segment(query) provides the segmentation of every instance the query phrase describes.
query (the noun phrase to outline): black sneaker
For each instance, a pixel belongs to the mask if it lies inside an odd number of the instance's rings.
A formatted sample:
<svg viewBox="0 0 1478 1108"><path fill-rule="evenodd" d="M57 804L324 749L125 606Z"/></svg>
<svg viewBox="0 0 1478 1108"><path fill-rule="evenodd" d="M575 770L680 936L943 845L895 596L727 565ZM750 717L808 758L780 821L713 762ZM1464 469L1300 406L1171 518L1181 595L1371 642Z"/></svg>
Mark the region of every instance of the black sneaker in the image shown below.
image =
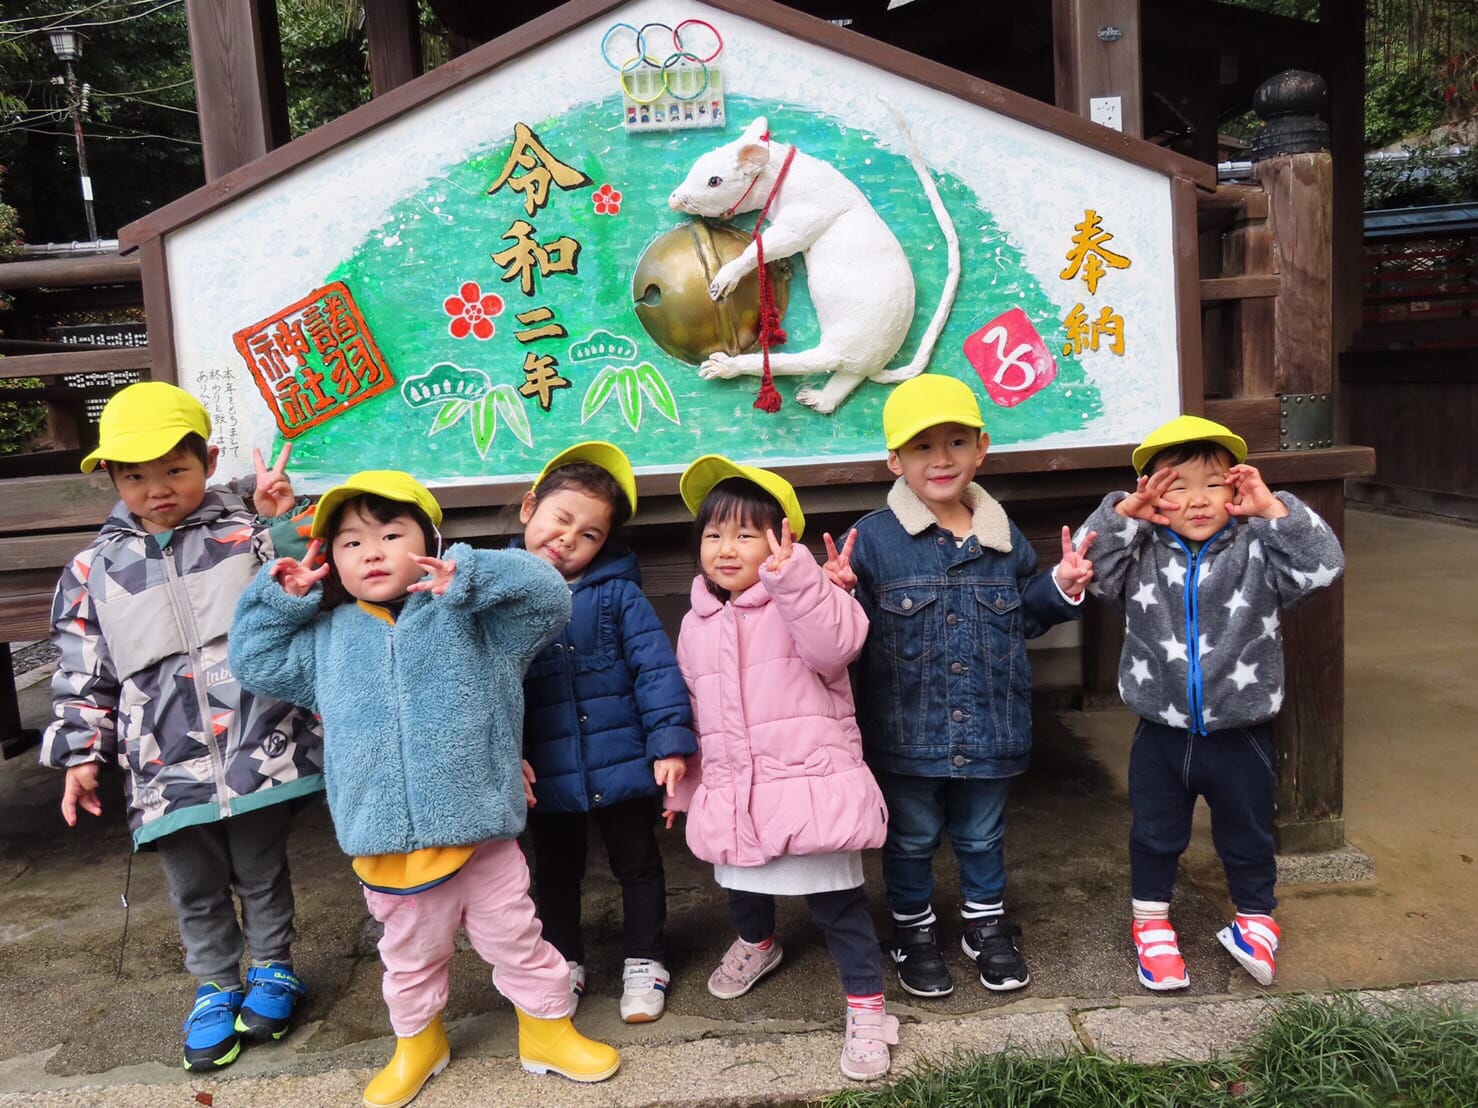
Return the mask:
<svg viewBox="0 0 1478 1108"><path fill-rule="evenodd" d="M1014 938L1021 935L1021 928L1010 924L1000 917L985 921L967 921L961 943L964 953L974 960L979 970L981 983L988 989L994 991L1010 991L1025 987L1030 981L1027 963L1016 947Z"/></svg>
<svg viewBox="0 0 1478 1108"><path fill-rule="evenodd" d="M885 953L895 962L902 988L908 993L922 997L942 997L950 994L954 987L938 944L934 926L902 927L895 924L893 940L884 944Z"/></svg>

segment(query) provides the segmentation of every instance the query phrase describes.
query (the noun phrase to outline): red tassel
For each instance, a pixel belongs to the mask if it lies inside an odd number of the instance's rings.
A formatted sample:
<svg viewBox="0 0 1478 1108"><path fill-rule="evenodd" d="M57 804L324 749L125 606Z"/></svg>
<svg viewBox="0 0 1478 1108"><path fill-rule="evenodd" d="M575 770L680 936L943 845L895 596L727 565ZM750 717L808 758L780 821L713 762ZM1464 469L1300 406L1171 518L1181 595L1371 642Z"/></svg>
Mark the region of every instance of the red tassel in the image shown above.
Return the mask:
<svg viewBox="0 0 1478 1108"><path fill-rule="evenodd" d="M773 414L780 409L782 401L781 396L775 387L772 379L767 370L762 380L762 385L755 401L753 407L768 414Z"/></svg>

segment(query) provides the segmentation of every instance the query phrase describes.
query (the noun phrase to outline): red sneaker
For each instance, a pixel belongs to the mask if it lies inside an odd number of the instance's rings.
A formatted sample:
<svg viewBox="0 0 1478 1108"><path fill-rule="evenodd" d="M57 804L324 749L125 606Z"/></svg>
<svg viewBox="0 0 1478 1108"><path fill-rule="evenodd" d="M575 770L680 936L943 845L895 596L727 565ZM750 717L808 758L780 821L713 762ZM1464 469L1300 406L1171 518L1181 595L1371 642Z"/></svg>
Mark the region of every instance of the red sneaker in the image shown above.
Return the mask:
<svg viewBox="0 0 1478 1108"><path fill-rule="evenodd" d="M1280 929L1270 915L1244 915L1239 912L1232 923L1217 933L1218 939L1244 969L1261 985L1272 985L1276 971L1275 956L1280 940Z"/></svg>
<svg viewBox="0 0 1478 1108"><path fill-rule="evenodd" d="M1138 959L1139 982L1150 990L1163 991L1185 988L1189 985L1187 970L1179 948L1177 935L1168 920L1134 920L1132 928L1132 936Z"/></svg>

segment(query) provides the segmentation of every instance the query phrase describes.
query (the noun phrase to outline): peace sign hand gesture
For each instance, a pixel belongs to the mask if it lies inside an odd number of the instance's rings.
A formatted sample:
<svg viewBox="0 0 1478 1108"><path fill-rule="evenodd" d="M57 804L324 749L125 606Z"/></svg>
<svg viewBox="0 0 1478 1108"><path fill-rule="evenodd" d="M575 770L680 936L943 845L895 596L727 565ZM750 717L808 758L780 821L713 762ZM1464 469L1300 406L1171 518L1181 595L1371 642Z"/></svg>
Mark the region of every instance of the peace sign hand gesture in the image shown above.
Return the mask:
<svg viewBox="0 0 1478 1108"><path fill-rule="evenodd" d="M793 552L793 539L788 518L782 520L780 539L777 541L774 530L766 529L766 538L771 551L771 558L765 563L764 568L772 573L779 572L784 563L789 560Z"/></svg>
<svg viewBox="0 0 1478 1108"><path fill-rule="evenodd" d="M1086 556L1089 548L1097 536L1095 532L1087 532L1079 546L1075 550L1069 528L1065 525L1062 529L1062 558L1054 571L1054 577L1064 594L1071 598L1079 597L1093 577L1093 564Z"/></svg>
<svg viewBox="0 0 1478 1108"><path fill-rule="evenodd" d="M285 468L291 455L292 443L285 443L273 467L268 469L259 448L252 448L256 474L256 485L253 497L253 505L257 514L264 519L270 519L290 513L297 502Z"/></svg>
<svg viewBox="0 0 1478 1108"><path fill-rule="evenodd" d="M320 553L320 540L314 540L309 546L301 562L290 557L281 557L274 562L269 572L271 577L279 582L285 592L296 597L305 597L315 584L327 576L330 568L326 560L315 568L314 563Z"/></svg>
<svg viewBox="0 0 1478 1108"><path fill-rule="evenodd" d="M828 560L823 564L823 571L833 584L849 592L855 588L858 582L857 576L850 566L850 557L856 542L857 532L853 529L848 532L842 548L838 550L830 533L824 533L823 538Z"/></svg>
<svg viewBox="0 0 1478 1108"><path fill-rule="evenodd" d="M1158 525L1168 526L1170 521L1162 512L1176 510L1181 505L1166 498L1166 491L1178 476L1177 471L1167 466L1153 474L1140 476L1133 492L1115 506L1116 513L1129 518L1145 520Z"/></svg>
<svg viewBox="0 0 1478 1108"><path fill-rule="evenodd" d="M456 564L454 560L443 560L427 556L411 555L411 559L430 576L408 586L407 592L424 592L428 591L437 596L444 595L453 580Z"/></svg>
<svg viewBox="0 0 1478 1108"><path fill-rule="evenodd" d="M1286 506L1275 497L1263 480L1257 468L1243 463L1231 467L1226 473L1225 481L1237 494L1235 500L1225 508L1229 515L1236 517L1280 518L1288 514Z"/></svg>

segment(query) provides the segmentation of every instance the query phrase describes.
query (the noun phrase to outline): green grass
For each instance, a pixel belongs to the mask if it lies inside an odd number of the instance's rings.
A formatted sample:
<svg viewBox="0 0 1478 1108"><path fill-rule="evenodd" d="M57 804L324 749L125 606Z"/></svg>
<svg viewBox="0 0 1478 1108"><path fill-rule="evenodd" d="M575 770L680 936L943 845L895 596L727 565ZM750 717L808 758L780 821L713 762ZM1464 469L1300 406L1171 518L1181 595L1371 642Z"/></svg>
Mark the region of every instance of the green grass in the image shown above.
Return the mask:
<svg viewBox="0 0 1478 1108"><path fill-rule="evenodd" d="M1286 1106L1465 1108L1478 1102L1478 1014L1445 1004L1364 1004L1349 994L1326 998L1297 998L1277 1007L1269 1025L1236 1053L1207 1062L1178 1062L1155 1065L1119 1061L1089 1050L1042 1057L1015 1050L921 1069L889 1086L838 1094L819 1102L827 1108L1176 1108L1282 1108Z"/></svg>

